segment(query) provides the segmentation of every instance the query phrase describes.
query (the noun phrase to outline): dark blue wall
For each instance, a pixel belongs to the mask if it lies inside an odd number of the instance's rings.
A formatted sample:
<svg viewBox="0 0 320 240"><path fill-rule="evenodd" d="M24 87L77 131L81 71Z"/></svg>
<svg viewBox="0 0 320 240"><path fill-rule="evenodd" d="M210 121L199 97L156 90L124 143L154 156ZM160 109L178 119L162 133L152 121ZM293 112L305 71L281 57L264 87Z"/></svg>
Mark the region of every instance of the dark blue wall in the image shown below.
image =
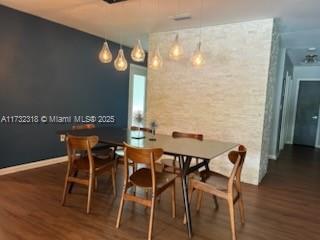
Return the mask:
<svg viewBox="0 0 320 240"><path fill-rule="evenodd" d="M118 72L114 69L113 64L101 64L97 57L103 42L103 39L30 15L5 7L0 5L0 118L4 115L60 115L64 116L75 115L113 115L117 118L114 126L126 127L127 123L129 76L129 66L126 72ZM58 141L56 130L66 128L66 125L52 124L10 124L0 123L0 168L65 155L65 146ZM110 48L115 58L119 45L114 43L110 43ZM129 62L130 49L124 48Z"/></svg>

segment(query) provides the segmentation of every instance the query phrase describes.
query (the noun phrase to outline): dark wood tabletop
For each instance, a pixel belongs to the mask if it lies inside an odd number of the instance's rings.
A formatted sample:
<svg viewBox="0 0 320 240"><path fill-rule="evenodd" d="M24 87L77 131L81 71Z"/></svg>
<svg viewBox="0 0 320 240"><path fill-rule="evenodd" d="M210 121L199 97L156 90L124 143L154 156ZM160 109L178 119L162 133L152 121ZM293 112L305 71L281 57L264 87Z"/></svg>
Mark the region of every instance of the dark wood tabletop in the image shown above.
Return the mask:
<svg viewBox="0 0 320 240"><path fill-rule="evenodd" d="M210 160L236 147L239 144L214 140L208 140L206 139L201 141L193 139L183 138L174 138L170 135L156 134L155 136L150 133L134 131L121 128L93 128L95 129L71 130L59 131L58 134L67 134L79 136L84 136L95 135L99 137L100 142L118 146L123 146L124 142L137 147L152 148L162 148L166 154L173 155L180 155ZM141 135L145 137L140 139L135 139Z"/></svg>

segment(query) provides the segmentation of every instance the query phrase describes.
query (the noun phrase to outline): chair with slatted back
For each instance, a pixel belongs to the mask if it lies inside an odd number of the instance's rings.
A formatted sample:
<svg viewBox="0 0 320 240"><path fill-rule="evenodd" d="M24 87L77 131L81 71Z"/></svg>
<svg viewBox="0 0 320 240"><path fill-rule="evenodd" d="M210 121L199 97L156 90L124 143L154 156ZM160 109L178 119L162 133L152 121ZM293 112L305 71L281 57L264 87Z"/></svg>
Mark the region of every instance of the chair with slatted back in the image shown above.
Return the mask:
<svg viewBox="0 0 320 240"><path fill-rule="evenodd" d="M109 172L111 172L112 177L113 191L114 197L116 194L116 185L115 181L116 177L116 166L114 158L104 159L97 158L92 155L92 150L99 140L98 136L91 136L83 137L67 135L66 140L68 156L68 166L66 175L62 200L62 205L64 205L66 200L66 196L69 188L71 188L74 183L82 185L88 186L87 213L90 213L91 203L92 194L95 182L96 176ZM89 176L86 178L81 178L76 175L77 171L81 171L87 174Z"/></svg>
<svg viewBox="0 0 320 240"><path fill-rule="evenodd" d="M163 171L167 172L171 172L175 173L180 169L178 164L177 163L178 156L174 156L173 158L167 158L161 159L161 163L162 165ZM186 138L193 139L201 141L203 140L203 136L202 134L188 133L174 131L173 133L172 131L172 137L175 138ZM198 163L199 159L196 159L196 163Z"/></svg>
<svg viewBox="0 0 320 240"><path fill-rule="evenodd" d="M116 149L115 154L115 155L117 159L118 157L119 163L123 163L124 151L122 147L117 147L117 151ZM149 128L142 127L140 128L136 126L131 126L130 129L132 131L139 131L151 133L153 131ZM130 165L133 169L134 172L136 169L136 165L131 162L130 161Z"/></svg>
<svg viewBox="0 0 320 240"><path fill-rule="evenodd" d="M92 149L92 153L95 157L103 159L109 159L111 155L113 158L114 156L114 148L106 144L99 143ZM79 124L81 125L76 125L72 126L72 129L75 130L92 129L96 128L96 125L94 124Z"/></svg>
<svg viewBox="0 0 320 240"><path fill-rule="evenodd" d="M244 206L242 193L241 186L241 174L247 150L243 145L240 145L237 151L233 151L229 152L228 157L233 166L230 176L228 177L222 175L212 171L203 171L200 173L201 179L196 179L197 177L190 179L190 203L192 198L192 193L196 190L203 193L207 193L213 196L216 197L221 198L227 201L229 210L231 227L232 239L236 240L235 216L234 211L234 205L238 202L240 213L241 222L243 225L245 220L244 215ZM201 198L198 197L197 207L197 211L199 211L201 206ZM218 209L218 203L215 197L215 200L216 206Z"/></svg>
<svg viewBox="0 0 320 240"><path fill-rule="evenodd" d="M119 228L124 204L127 201L131 201L145 206L151 208L149 224L148 239L151 240L154 217L154 213L156 201L157 196L158 196L165 190L171 186L172 192L172 217L175 218L175 181L176 175L171 173L156 172L155 168L156 164L155 162L162 156L163 150L158 148L154 149L140 148L136 148L132 146L125 144L124 153L124 183L122 195L117 220L116 227ZM131 194L128 191L128 189L136 186L144 189L149 189L152 193L150 199ZM137 164L142 164L150 167L142 168L132 173L129 177L129 160Z"/></svg>

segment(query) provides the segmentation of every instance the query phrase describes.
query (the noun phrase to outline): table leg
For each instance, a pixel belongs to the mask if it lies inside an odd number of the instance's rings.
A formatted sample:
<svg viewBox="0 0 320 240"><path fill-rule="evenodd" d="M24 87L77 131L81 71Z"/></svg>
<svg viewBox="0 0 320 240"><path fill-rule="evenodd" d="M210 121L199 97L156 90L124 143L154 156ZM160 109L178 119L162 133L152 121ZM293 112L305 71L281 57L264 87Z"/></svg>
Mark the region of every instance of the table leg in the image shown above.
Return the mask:
<svg viewBox="0 0 320 240"><path fill-rule="evenodd" d="M188 188L187 175L187 171L190 165L191 160L192 159L187 157L185 161L184 162L183 156L179 156L179 161L181 172L182 183L183 197L185 207L186 221L187 223L188 235L190 239L192 236L192 227L190 210L190 206L188 196Z"/></svg>

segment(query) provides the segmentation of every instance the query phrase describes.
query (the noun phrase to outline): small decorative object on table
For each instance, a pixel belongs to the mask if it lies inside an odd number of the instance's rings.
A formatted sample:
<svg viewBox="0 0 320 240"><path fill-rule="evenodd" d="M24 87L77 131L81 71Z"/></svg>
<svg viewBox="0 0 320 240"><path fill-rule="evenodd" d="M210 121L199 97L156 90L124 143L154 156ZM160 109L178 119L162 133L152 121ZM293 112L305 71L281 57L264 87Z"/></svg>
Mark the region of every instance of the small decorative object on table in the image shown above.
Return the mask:
<svg viewBox="0 0 320 240"><path fill-rule="evenodd" d="M143 135L140 129L142 125L144 118L143 113L140 111L136 111L134 114L134 124L137 124L138 129L138 133L136 134L132 134L132 138L138 139L142 139L145 138L144 133Z"/></svg>
<svg viewBox="0 0 320 240"><path fill-rule="evenodd" d="M152 137L148 140L152 141L156 141L155 134L156 136L156 129L158 126L155 120L153 120L150 124L150 125L152 132Z"/></svg>

